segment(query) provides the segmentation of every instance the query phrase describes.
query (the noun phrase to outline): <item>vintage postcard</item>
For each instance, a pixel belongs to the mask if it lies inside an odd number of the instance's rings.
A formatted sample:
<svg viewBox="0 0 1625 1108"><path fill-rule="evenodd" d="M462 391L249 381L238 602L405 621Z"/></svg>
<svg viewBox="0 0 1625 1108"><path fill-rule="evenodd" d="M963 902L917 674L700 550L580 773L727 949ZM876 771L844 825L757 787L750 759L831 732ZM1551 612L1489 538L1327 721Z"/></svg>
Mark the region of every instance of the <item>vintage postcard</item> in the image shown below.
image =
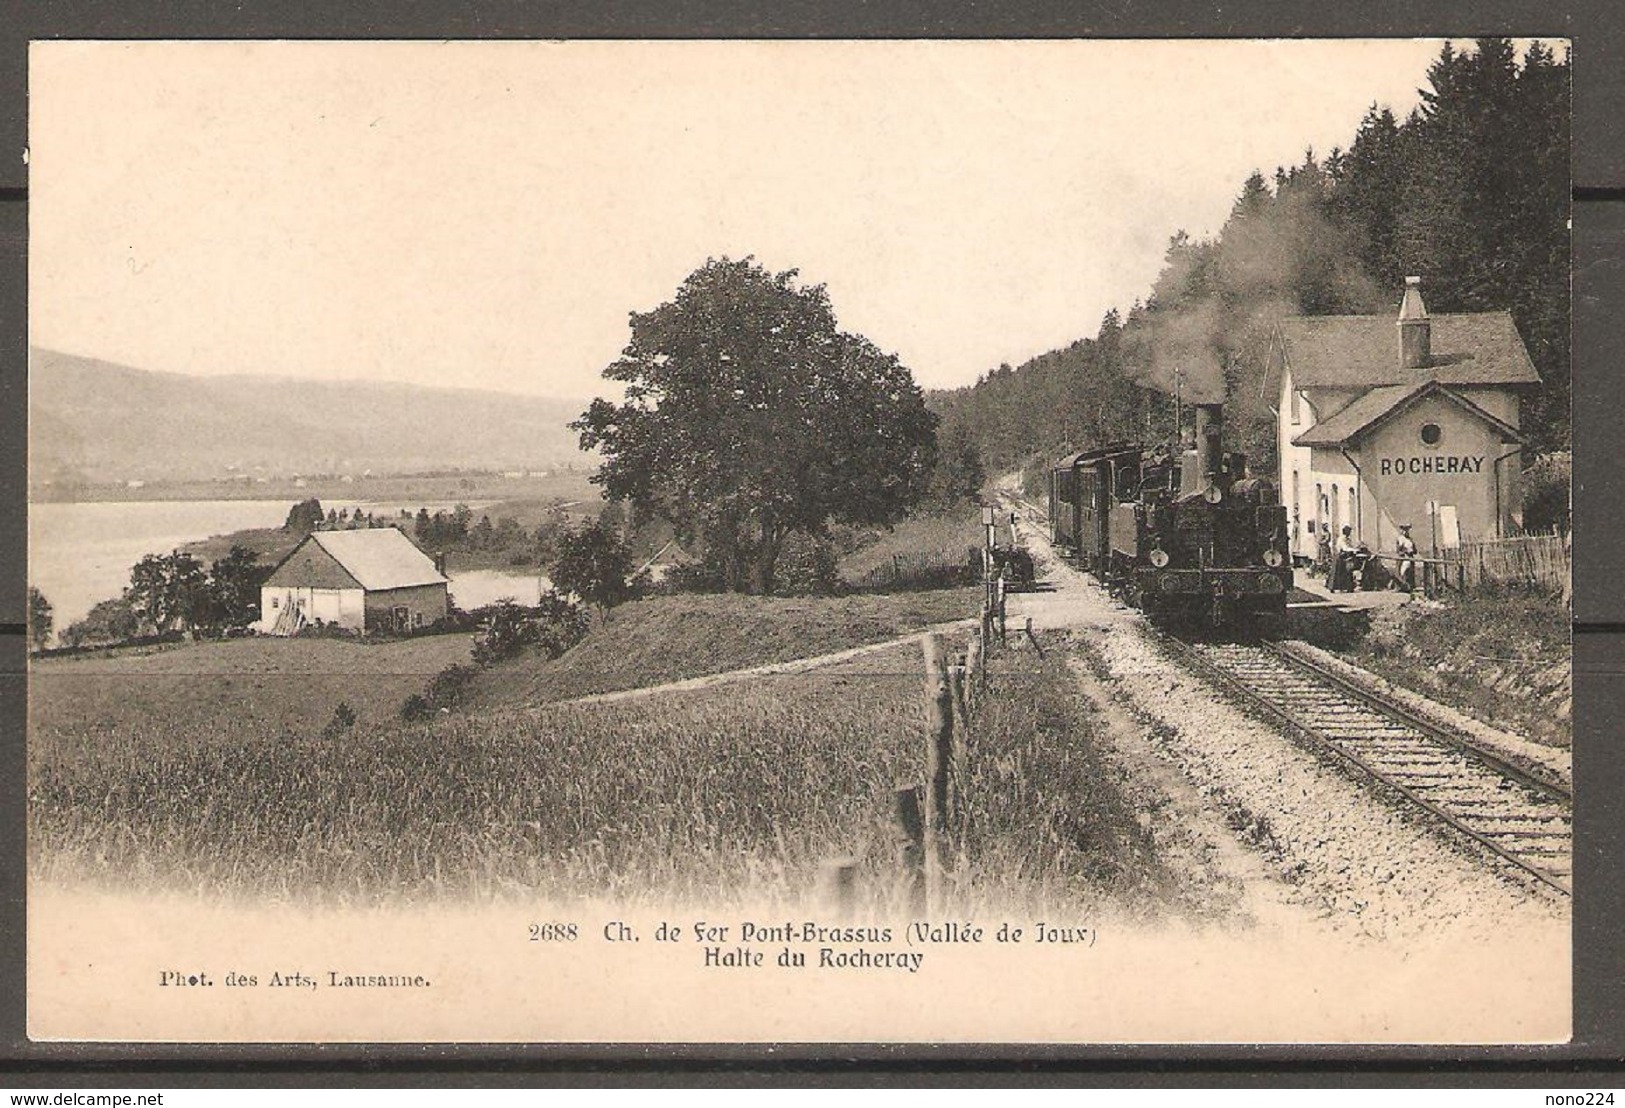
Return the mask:
<svg viewBox="0 0 1625 1108"><path fill-rule="evenodd" d="M1569 53L1561 38L1361 41L46 42L30 51L28 1029L34 1040L172 1042L1566 1043L1571 1033Z"/></svg>

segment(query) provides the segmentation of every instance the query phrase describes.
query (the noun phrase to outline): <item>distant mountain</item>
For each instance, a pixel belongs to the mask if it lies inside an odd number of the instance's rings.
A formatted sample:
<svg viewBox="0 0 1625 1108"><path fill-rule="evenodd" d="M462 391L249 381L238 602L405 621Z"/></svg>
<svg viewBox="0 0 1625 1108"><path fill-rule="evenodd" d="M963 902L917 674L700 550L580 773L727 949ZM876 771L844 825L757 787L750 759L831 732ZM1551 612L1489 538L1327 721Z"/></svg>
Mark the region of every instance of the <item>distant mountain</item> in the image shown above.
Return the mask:
<svg viewBox="0 0 1625 1108"><path fill-rule="evenodd" d="M257 376L202 377L151 371L38 348L30 352L30 479L55 483L208 479L246 473L270 476L415 472L455 468L496 470L546 468L581 460L576 434L565 426L585 409L586 401L563 401L485 391L369 382L328 382Z"/></svg>

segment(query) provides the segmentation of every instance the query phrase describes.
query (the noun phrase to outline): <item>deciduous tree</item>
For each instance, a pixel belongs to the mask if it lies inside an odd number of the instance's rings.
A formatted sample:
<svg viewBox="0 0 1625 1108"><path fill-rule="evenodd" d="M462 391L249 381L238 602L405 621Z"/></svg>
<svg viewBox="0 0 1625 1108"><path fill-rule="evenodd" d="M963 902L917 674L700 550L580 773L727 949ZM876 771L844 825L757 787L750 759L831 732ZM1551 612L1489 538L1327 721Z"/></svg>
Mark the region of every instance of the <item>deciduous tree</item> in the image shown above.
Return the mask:
<svg viewBox="0 0 1625 1108"><path fill-rule="evenodd" d="M307 534L320 528L325 518L318 498L312 498L293 504L282 527L286 530L302 534Z"/></svg>
<svg viewBox="0 0 1625 1108"><path fill-rule="evenodd" d="M207 598L207 576L201 563L191 555L176 551L168 555L147 555L131 569L131 584L126 594L132 611L158 635L174 629L191 631Z"/></svg>
<svg viewBox="0 0 1625 1108"><path fill-rule="evenodd" d="M27 592L27 632L31 649L42 650L50 638L53 626L53 611L52 606L40 590L33 586L29 586Z"/></svg>
<svg viewBox="0 0 1625 1108"><path fill-rule="evenodd" d="M575 532L565 532L557 538L556 553L548 572L554 585L597 607L606 615L609 609L633 597L635 593L633 559L630 549L610 527L596 521Z"/></svg>
<svg viewBox="0 0 1625 1108"><path fill-rule="evenodd" d="M260 617L260 586L269 574L270 568L259 564L259 554L243 545L233 545L225 557L215 560L210 567L207 594L206 616L198 621L220 629L245 627Z"/></svg>
<svg viewBox="0 0 1625 1108"><path fill-rule="evenodd" d="M140 632L140 621L132 609L127 592L124 596L98 602L83 619L70 625L62 634L63 641L71 648L89 644L122 642L136 637Z"/></svg>
<svg viewBox="0 0 1625 1108"><path fill-rule="evenodd" d="M686 542L698 542L721 564L728 586L741 591L771 592L778 553L790 532L821 534L833 520L879 523L894 521L920 497L935 454L935 421L906 367L863 337L839 331L825 287L797 285L795 270L773 274L750 258L736 261L711 260L685 280L672 301L631 317L631 342L603 376L626 385L623 404L599 398L576 424L584 448L599 450L605 459L594 478L610 495L668 519Z"/></svg>

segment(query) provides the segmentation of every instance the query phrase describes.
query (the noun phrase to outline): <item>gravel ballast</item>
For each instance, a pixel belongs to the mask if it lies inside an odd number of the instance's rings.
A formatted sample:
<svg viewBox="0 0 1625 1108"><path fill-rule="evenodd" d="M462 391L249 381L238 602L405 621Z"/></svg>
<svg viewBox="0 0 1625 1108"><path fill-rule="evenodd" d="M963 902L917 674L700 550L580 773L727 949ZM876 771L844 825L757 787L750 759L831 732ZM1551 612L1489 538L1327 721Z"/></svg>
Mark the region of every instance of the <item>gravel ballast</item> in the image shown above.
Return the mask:
<svg viewBox="0 0 1625 1108"><path fill-rule="evenodd" d="M1293 887L1293 895L1333 927L1383 941L1413 937L1441 927L1480 924L1487 930L1500 930L1519 920L1533 927L1567 916L1567 904L1554 894L1540 893L1467 844L1457 845L1425 815L1404 810L1403 804L1327 763L1266 724L1251 719L1159 650L1141 625L1115 620L1097 628L1080 645L1106 680L1147 723L1152 744L1218 806L1239 836L1268 858L1276 876Z"/></svg>

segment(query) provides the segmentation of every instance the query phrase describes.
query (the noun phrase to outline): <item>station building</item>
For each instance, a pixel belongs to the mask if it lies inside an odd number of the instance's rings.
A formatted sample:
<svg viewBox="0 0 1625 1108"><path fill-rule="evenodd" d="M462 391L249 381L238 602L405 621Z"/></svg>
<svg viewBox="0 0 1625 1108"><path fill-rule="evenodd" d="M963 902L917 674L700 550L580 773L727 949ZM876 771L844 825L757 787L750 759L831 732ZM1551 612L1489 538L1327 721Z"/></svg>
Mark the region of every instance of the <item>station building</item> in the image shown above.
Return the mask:
<svg viewBox="0 0 1625 1108"><path fill-rule="evenodd" d="M1350 526L1354 540L1378 551L1393 551L1404 523L1423 554L1463 542L1505 536L1521 525L1520 394L1540 380L1508 311L1430 315L1424 305L1419 278L1409 277L1397 316L1296 316L1281 320L1270 344L1270 370L1280 382L1278 432L1281 489L1295 556L1314 558L1319 525L1329 523L1334 543L1343 526Z"/></svg>

